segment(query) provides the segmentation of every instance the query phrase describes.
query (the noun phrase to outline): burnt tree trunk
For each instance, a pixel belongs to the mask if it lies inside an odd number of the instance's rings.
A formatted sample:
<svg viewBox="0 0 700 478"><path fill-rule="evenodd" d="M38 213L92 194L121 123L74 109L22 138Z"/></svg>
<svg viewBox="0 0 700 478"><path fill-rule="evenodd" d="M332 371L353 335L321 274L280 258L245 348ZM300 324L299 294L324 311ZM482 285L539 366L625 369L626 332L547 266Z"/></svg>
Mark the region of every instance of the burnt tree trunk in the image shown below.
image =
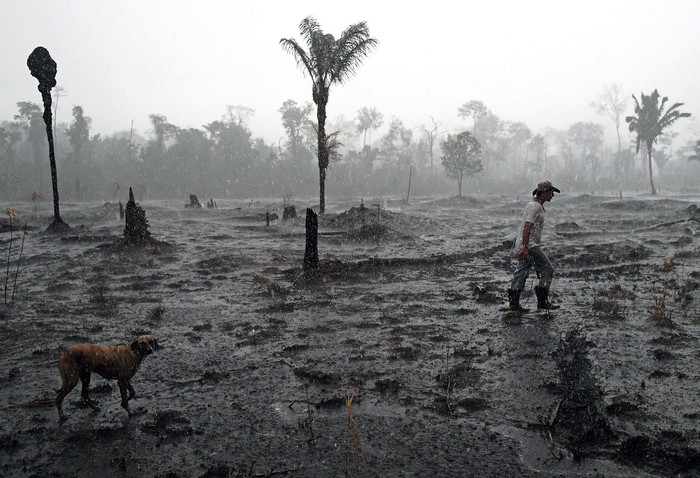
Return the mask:
<svg viewBox="0 0 700 478"><path fill-rule="evenodd" d="M135 201L131 186L129 189L129 199L126 205L125 212L125 223L124 235L125 239L128 244L140 244L145 242L150 235L150 231L148 231L148 222L146 218L145 211Z"/></svg>
<svg viewBox="0 0 700 478"><path fill-rule="evenodd" d="M283 215L283 220L286 220L294 218L298 217L297 216L296 209L294 205L290 205L292 206L284 206Z"/></svg>
<svg viewBox="0 0 700 478"><path fill-rule="evenodd" d="M317 270L319 266L318 249L318 216L311 208L307 208L306 215L306 244L303 267L303 271Z"/></svg>
<svg viewBox="0 0 700 478"><path fill-rule="evenodd" d="M49 231L59 231L67 229L68 225L64 222L60 215L57 172L54 149L54 142L52 126L51 99L51 90L56 84L57 64L51 57L48 51L43 47L36 47L27 59L27 66L29 67L31 75L39 80L38 90L41 92L44 109L43 118L45 123L48 143L49 147L49 158L52 178L52 182L54 209L54 219L47 229Z"/></svg>

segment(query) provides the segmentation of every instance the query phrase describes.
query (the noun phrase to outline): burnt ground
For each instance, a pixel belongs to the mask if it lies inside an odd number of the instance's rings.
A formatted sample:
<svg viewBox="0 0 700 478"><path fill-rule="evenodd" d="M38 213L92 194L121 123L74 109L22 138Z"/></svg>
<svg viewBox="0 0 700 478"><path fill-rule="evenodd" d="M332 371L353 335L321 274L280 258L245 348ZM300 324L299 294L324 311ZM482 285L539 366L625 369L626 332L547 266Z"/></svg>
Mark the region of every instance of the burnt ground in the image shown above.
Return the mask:
<svg viewBox="0 0 700 478"><path fill-rule="evenodd" d="M504 319L502 310L514 263L509 248L527 197L419 198L361 210L357 201L329 201L328 213L319 218L321 273L305 280L299 271L304 254L304 201L294 203L301 217L265 225L266 212L282 215L283 205L278 200L218 201L219 209L184 209L180 200L143 202L153 237L164 243L141 248L114 245L122 231L117 204L63 204L62 216L73 228L63 236L42 233L51 220L52 205L6 204L34 229L25 238L16 286L13 273L21 239L2 228L0 259L12 248L8 287L14 303L0 309L0 477L138 476L159 477L241 476L523 476L700 476L700 360L699 194L625 198L559 195L547 206L546 249L557 271L552 293L561 308L550 318ZM132 418L120 406L117 384L93 375L92 394L102 407L94 412L80 403L79 386L63 402L67 420L60 422L52 400L60 383L56 361L61 351L75 342L124 343L143 333L155 334L165 347L145 360L133 381ZM535 278L529 278L524 303L533 307Z"/></svg>

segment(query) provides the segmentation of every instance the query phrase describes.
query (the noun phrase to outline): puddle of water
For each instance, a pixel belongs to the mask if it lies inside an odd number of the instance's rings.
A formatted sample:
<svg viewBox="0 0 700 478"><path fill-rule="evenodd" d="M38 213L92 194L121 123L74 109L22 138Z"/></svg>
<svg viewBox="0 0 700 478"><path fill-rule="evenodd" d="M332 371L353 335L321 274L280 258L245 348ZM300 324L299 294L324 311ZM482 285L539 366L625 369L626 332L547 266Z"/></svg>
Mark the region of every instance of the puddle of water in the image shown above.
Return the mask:
<svg viewBox="0 0 700 478"><path fill-rule="evenodd" d="M520 457L523 463L531 470L544 473L560 473L566 476L589 476L596 474L607 477L651 478L655 476L634 468L629 468L608 460L589 458L583 460L579 463L574 462L570 453L562 447L552 447L536 432L532 432L508 425L500 425L492 428L496 432L517 441L520 445ZM559 460L553 455L559 456L560 451L565 457Z"/></svg>

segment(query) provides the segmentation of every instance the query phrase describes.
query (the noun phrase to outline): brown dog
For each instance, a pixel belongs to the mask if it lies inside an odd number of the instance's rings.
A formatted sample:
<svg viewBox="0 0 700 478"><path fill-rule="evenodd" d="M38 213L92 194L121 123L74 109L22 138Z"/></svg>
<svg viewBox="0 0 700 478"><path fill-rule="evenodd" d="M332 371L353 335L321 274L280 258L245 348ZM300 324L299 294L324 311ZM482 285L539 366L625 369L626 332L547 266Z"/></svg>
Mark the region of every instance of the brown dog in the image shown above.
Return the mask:
<svg viewBox="0 0 700 478"><path fill-rule="evenodd" d="M121 394L121 406L131 415L128 404L129 400L135 396L134 390L130 383L131 378L135 375L143 359L159 348L156 338L150 335L142 335L129 345L123 344L112 346L99 345L82 343L71 346L66 352L62 353L59 359L59 369L63 384L61 389L57 390L56 404L60 420L65 419L62 409L62 401L76 385L79 379L82 381L82 399L96 411L98 406L89 398L89 388L91 373L94 372L107 379L117 379Z"/></svg>

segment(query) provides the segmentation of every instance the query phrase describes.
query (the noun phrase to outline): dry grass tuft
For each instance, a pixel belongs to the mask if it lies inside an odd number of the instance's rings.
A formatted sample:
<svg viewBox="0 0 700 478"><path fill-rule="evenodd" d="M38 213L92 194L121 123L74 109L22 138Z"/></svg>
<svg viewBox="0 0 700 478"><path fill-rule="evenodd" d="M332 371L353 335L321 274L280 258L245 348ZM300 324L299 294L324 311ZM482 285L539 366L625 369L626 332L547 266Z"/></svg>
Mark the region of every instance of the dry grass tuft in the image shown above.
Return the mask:
<svg viewBox="0 0 700 478"><path fill-rule="evenodd" d="M651 292L653 300L653 304L647 309L650 315L650 319L660 325L672 325L671 316L671 312L667 310L666 301L668 294L668 285L665 281L661 287L662 288L657 288L656 284L652 285Z"/></svg>
<svg viewBox="0 0 700 478"><path fill-rule="evenodd" d="M160 321L163 317L166 309L165 305L162 303L158 303L149 308L146 314L146 319L152 322L156 322Z"/></svg>
<svg viewBox="0 0 700 478"><path fill-rule="evenodd" d="M666 299L670 296L674 298L676 303L680 303L681 309L687 314L689 306L693 298L693 291L697 290L700 286L697 281L686 276L684 267L678 261L676 255L664 261L660 267L665 272L666 276L662 282L661 290L652 285L652 292L654 295L654 303L650 308L651 318L662 323L670 323L670 318L671 314Z"/></svg>
<svg viewBox="0 0 700 478"><path fill-rule="evenodd" d="M661 265L661 270L666 273L674 271L676 267L676 259L675 257L671 257L666 259L665 259Z"/></svg>
<svg viewBox="0 0 700 478"><path fill-rule="evenodd" d="M602 293L596 292L593 298L592 309L594 311L597 318L605 320L625 320L625 311L621 304L618 301L613 293L609 292L604 292Z"/></svg>
<svg viewBox="0 0 700 478"><path fill-rule="evenodd" d="M78 263L79 268L77 273L89 298L89 301L101 307L103 312L109 313L114 311L117 307L117 303L110 295L107 277L102 272L89 272L87 269L87 262L81 259Z"/></svg>

